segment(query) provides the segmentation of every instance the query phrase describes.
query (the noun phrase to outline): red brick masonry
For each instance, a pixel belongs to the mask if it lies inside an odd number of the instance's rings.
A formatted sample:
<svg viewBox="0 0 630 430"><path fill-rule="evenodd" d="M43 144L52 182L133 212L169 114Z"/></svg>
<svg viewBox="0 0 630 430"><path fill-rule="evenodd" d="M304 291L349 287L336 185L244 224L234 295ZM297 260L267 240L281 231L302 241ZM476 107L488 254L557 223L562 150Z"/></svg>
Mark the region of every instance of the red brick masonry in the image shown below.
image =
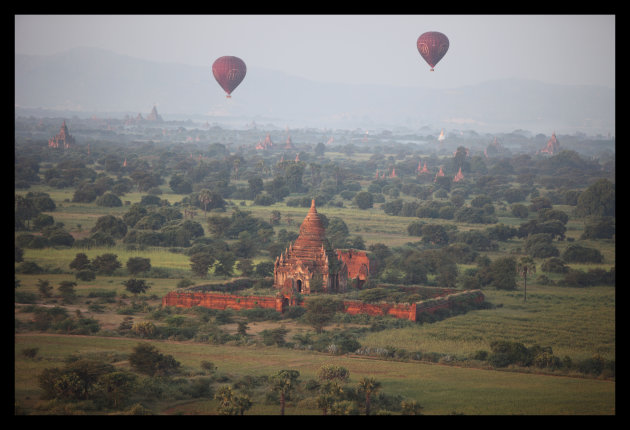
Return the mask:
<svg viewBox="0 0 630 430"><path fill-rule="evenodd" d="M471 290L460 292L447 291L448 294L410 304L406 303L399 304L389 303L366 303L359 301L343 300L344 312L349 314L387 315L402 319L417 321L422 312L432 314L440 309L449 309L458 303L482 304L486 298L480 290ZM240 296L215 292L211 293L205 292L188 292L174 291L167 294L162 300L162 306L172 306L188 308L198 306L221 310L230 309L237 310L257 308L263 308L274 309L279 312L283 312L288 303L283 297L257 296Z"/></svg>

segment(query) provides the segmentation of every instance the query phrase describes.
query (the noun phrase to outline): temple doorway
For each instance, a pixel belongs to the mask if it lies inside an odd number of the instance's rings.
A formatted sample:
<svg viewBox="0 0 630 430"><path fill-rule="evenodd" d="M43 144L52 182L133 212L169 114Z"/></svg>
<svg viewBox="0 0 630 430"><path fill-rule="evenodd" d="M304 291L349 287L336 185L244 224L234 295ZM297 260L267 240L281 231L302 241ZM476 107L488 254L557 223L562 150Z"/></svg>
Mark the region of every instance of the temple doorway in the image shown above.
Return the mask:
<svg viewBox="0 0 630 430"><path fill-rule="evenodd" d="M301 280L297 280L296 285L297 291L298 293L302 293L302 282Z"/></svg>

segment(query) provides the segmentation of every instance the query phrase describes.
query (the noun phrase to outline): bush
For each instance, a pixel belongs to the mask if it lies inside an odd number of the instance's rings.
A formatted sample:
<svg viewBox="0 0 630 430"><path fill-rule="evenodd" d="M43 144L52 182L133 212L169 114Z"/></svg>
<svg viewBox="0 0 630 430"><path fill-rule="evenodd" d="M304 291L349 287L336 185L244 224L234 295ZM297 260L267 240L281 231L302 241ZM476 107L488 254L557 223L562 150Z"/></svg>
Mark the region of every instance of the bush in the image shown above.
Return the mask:
<svg viewBox="0 0 630 430"><path fill-rule="evenodd" d="M100 325L98 321L90 318L80 318L77 320L71 318L67 318L52 325L52 328L59 332L63 332L67 334L82 335L88 335L96 333L100 330Z"/></svg>
<svg viewBox="0 0 630 430"><path fill-rule="evenodd" d="M479 350L474 353L473 354L471 358L474 360L486 361L488 359L489 355L488 351L483 350Z"/></svg>
<svg viewBox="0 0 630 430"><path fill-rule="evenodd" d="M138 273L150 271L151 267L150 259L141 257L130 257L126 263L126 267L128 272L132 275L137 275Z"/></svg>
<svg viewBox="0 0 630 430"><path fill-rule="evenodd" d="M101 196L96 199L96 206L113 207L120 207L122 206L122 202L119 197L112 193L105 193L105 194Z"/></svg>
<svg viewBox="0 0 630 430"><path fill-rule="evenodd" d="M33 249L41 249L50 246L50 244L47 238L39 235L34 235L29 233L25 233L17 236L15 240L15 245L22 248Z"/></svg>
<svg viewBox="0 0 630 430"><path fill-rule="evenodd" d="M269 346L273 345L282 346L286 343L285 337L289 331L283 327L274 329L261 331L260 335L262 336L262 340L265 345Z"/></svg>
<svg viewBox="0 0 630 430"><path fill-rule="evenodd" d="M615 269L611 268L609 273L602 269L589 269L587 273L579 270L571 269L566 273L564 279L560 283L561 285L577 287L584 287L598 285L615 285Z"/></svg>
<svg viewBox="0 0 630 430"><path fill-rule="evenodd" d="M254 200L254 204L256 205L265 206L269 206L276 202L275 201L273 197L266 193L264 192L257 195Z"/></svg>
<svg viewBox="0 0 630 430"><path fill-rule="evenodd" d="M420 221L414 221L408 225L407 229L408 235L413 236L422 236L422 227L424 223Z"/></svg>
<svg viewBox="0 0 630 430"><path fill-rule="evenodd" d="M600 375L604 369L605 365L605 361L600 355L596 355L591 358L583 360L577 363L577 367L580 372L587 374Z"/></svg>
<svg viewBox="0 0 630 430"><path fill-rule="evenodd" d="M612 239L615 234L615 219L612 217L597 217L588 220L585 226L583 236L582 234L581 239Z"/></svg>
<svg viewBox="0 0 630 430"><path fill-rule="evenodd" d="M533 361L533 365L539 368L543 368L556 369L562 367L562 361L557 357L550 353L545 351L546 352L542 352L535 357Z"/></svg>
<svg viewBox="0 0 630 430"><path fill-rule="evenodd" d="M44 269L41 268L37 263L29 261L25 261L19 265L15 268L16 273L27 274L39 274L44 273Z"/></svg>
<svg viewBox="0 0 630 430"><path fill-rule="evenodd" d="M506 341L495 341L490 344L492 353L489 358L490 364L495 367L507 367L508 365L515 364L522 366L529 366L532 362L533 358L531 352L522 343Z"/></svg>
<svg viewBox="0 0 630 430"><path fill-rule="evenodd" d="M531 235L526 239L525 246L526 253L535 258L547 258L556 257L559 255L559 251L552 243L552 238L551 234L541 233Z"/></svg>
<svg viewBox="0 0 630 430"><path fill-rule="evenodd" d="M566 273L569 269L565 262L561 258L553 257L548 259L541 264L541 269L543 272L554 273Z"/></svg>
<svg viewBox="0 0 630 430"><path fill-rule="evenodd" d="M24 357L33 359L33 357L34 359L39 351L39 348L37 347L33 347L31 348L23 348L21 352Z"/></svg>
<svg viewBox="0 0 630 430"><path fill-rule="evenodd" d="M133 369L139 372L152 376L163 376L176 373L181 365L170 355L165 355L160 353L155 346L147 344L138 344L134 349L132 354L129 357L129 361Z"/></svg>
<svg viewBox="0 0 630 430"><path fill-rule="evenodd" d="M289 306L285 312L284 317L288 319L297 319L301 317L305 314L306 310L304 307L298 306Z"/></svg>
<svg viewBox="0 0 630 430"><path fill-rule="evenodd" d="M96 277L96 275L94 271L90 270L79 270L75 275L76 279L86 282L93 281Z"/></svg>
<svg viewBox="0 0 630 430"><path fill-rule="evenodd" d="M116 370L112 365L92 360L81 359L67 364L63 369L53 368L46 368L38 377L39 386L43 391L43 399L54 399L70 401L74 401L92 399L101 392L98 388L100 379L106 375L112 373Z"/></svg>
<svg viewBox="0 0 630 430"><path fill-rule="evenodd" d="M215 372L217 368L215 364L213 362L205 361L205 360L201 362L201 367L205 372L209 373L213 373Z"/></svg>
<svg viewBox="0 0 630 430"><path fill-rule="evenodd" d="M92 262L92 266L96 271L98 273L109 275L113 274L114 271L122 267L121 263L117 260L117 255L111 253L108 253L97 256Z"/></svg>
<svg viewBox="0 0 630 430"><path fill-rule="evenodd" d="M579 245L573 244L574 245L569 245L562 255L563 260L572 263L601 263L603 260L603 256L600 251L594 248L590 248Z"/></svg>
<svg viewBox="0 0 630 430"><path fill-rule="evenodd" d="M251 309L246 309L239 312L246 317L248 321L252 322L267 321L277 321L282 318L281 314L274 309L256 308Z"/></svg>
<svg viewBox="0 0 630 430"><path fill-rule="evenodd" d="M33 304L37 302L37 295L33 293L16 291L14 296L15 300L15 303L29 304Z"/></svg>

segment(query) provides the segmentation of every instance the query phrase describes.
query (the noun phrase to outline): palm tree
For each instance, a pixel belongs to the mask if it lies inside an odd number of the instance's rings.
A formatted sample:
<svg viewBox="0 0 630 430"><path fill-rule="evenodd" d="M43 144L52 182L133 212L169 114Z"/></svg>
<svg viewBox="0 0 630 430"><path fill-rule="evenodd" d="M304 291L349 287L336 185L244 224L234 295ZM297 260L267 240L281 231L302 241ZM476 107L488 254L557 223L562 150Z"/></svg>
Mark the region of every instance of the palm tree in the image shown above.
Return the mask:
<svg viewBox="0 0 630 430"><path fill-rule="evenodd" d="M246 408L247 410L251 405L251 401L248 407L246 403L241 401L242 405L239 404L239 399L235 395L230 387L225 385L218 389L215 395L215 399L219 401L219 405L218 410L219 414L224 415L235 415L240 412L241 416Z"/></svg>
<svg viewBox="0 0 630 430"><path fill-rule="evenodd" d="M373 378L363 377L359 382L358 386L359 390L365 393L365 405L366 415L369 415L370 411L370 401L371 395L376 393L381 387L381 383L377 381Z"/></svg>
<svg viewBox="0 0 630 430"><path fill-rule="evenodd" d="M524 281L524 300L526 303L526 290L527 278L528 274L535 273L536 271L536 265L531 257L527 256L528 257L522 257L519 262L517 266L517 272L523 277Z"/></svg>
<svg viewBox="0 0 630 430"><path fill-rule="evenodd" d="M401 411L403 415L421 415L421 411L423 408L416 400L412 400L410 401L403 401L401 404Z"/></svg>
<svg viewBox="0 0 630 430"><path fill-rule="evenodd" d="M207 208L208 204L212 202L212 194L210 190L204 188L204 189L200 190L198 198L201 204L203 204L204 208L204 214L205 216L207 212Z"/></svg>
<svg viewBox="0 0 630 430"><path fill-rule="evenodd" d="M243 159L239 157L235 157L233 160L233 167L235 174L235 179L238 180L239 178L239 168L241 164L242 160Z"/></svg>
<svg viewBox="0 0 630 430"><path fill-rule="evenodd" d="M238 412L238 414L242 416L246 410L250 409L252 405L251 399L247 395L243 394L244 395L236 395L233 400L234 402L234 406Z"/></svg>
<svg viewBox="0 0 630 430"><path fill-rule="evenodd" d="M327 415L327 413L332 407L335 401L335 397L333 395L326 393L321 393L317 398L317 404L318 408L322 410L323 414L323 415Z"/></svg>
<svg viewBox="0 0 630 430"><path fill-rule="evenodd" d="M280 403L281 407L280 414L284 415L286 397L295 386L297 382L300 375L299 371L295 370L281 370L275 375L270 378L271 386L272 390L279 392L280 396Z"/></svg>
<svg viewBox="0 0 630 430"><path fill-rule="evenodd" d="M318 379L322 381L323 383L320 388L320 394L317 398L317 407L323 411L323 415L327 415L337 400L340 399L343 392L342 386L340 384L348 381L350 373L346 368L334 365L322 365L318 372Z"/></svg>
<svg viewBox="0 0 630 430"><path fill-rule="evenodd" d="M47 298L51 296L51 292L54 288L50 285L50 281L46 280L39 279L37 283L38 288L41 295L43 297Z"/></svg>

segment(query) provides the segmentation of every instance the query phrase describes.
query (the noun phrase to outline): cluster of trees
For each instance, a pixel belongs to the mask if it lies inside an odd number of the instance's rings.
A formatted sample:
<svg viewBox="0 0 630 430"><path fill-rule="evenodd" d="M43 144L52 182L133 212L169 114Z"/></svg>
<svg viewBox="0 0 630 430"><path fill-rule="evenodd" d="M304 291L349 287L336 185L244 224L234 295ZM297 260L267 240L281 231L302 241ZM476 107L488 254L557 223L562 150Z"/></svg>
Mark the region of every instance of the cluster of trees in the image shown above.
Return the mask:
<svg viewBox="0 0 630 430"><path fill-rule="evenodd" d="M140 392L146 397L162 396L159 391L151 396L151 380L142 378L138 373L150 377L166 377L176 374L182 365L170 355L165 355L159 352L154 346L146 344L138 344L128 358L132 371L121 369L111 363L102 360L73 356L69 357L64 367L60 368L46 368L38 377L39 386L43 392L42 398L65 404L64 410L68 410L67 404L75 404L78 409L107 410L123 410L127 408L127 413L149 413L147 409L138 404L132 406L128 402Z"/></svg>
<svg viewBox="0 0 630 430"><path fill-rule="evenodd" d="M47 407L55 410L72 411L84 410L101 411L107 410L131 414L146 414L151 412L145 405L167 397L216 400L218 415L244 415L257 401L274 403L279 406L278 414L284 415L287 403L320 410L323 415L351 415L381 413L399 413L405 415L421 415L423 408L417 401L383 393L381 382L370 376L361 377L356 383L350 383L350 372L342 366L326 364L319 368L316 378L302 381L299 370L283 369L269 375L254 377L246 375L230 383L230 376L220 374L213 362L201 361L201 372L207 376L192 378L181 378L183 372L190 373L171 355L161 353L155 346L140 342L127 357L117 356L108 360L77 355L68 357L64 366L44 369L38 377L43 399L51 401ZM554 370L560 369L573 370L592 375L615 374L614 363L597 356L574 363L569 357L560 358L554 355L551 348L534 345L529 348L518 342L496 341L490 345L491 351L476 351L471 359L485 361L496 367L518 366ZM34 359L38 352L37 348L28 348L21 351L25 358ZM128 359L130 370L122 369L112 362Z"/></svg>
<svg viewBox="0 0 630 430"><path fill-rule="evenodd" d="M69 413L88 410L95 412L109 411L125 414L150 414L151 410L144 405L165 398L215 399L217 403L217 413L221 415L243 415L258 401L267 403L271 401L279 406L279 414L284 415L287 403L306 405L312 409L320 409L323 415L370 415L375 410L381 413L421 414L423 408L416 401L388 395L383 392L381 383L372 377L365 376L354 384L350 384L350 372L344 367L324 364L318 371L316 379L301 380L299 370L283 369L267 376L253 377L245 375L229 384L231 378L227 375L221 375L213 362L201 361L202 373L209 376L182 379L183 366L171 355L161 353L155 346L140 342L127 357L118 356L105 359L76 355L68 357L64 366L44 369L38 377L38 384L42 391L42 399L49 400L48 409ZM38 348L27 348L21 352L27 359L36 359ZM130 370L124 369L112 363L125 358L129 360ZM255 394L261 387L265 396L261 399Z"/></svg>
<svg viewBox="0 0 630 430"><path fill-rule="evenodd" d="M496 222L495 205L511 204L515 216L525 217L528 211L550 206L550 202L575 206L578 216L614 217L614 185L609 181L596 160L586 160L574 151L564 151L549 158L520 155L509 158L487 158L470 154L463 146L458 147L451 159L441 160L433 156L418 156L413 147L406 145L362 146L361 151L374 153L367 162L350 159L327 160L321 144L316 152L300 151L300 161L273 161L278 154L273 152L231 153L224 144L212 143L203 149L204 157L198 160L191 158L191 149L198 153L199 147L161 145L150 143L131 143L125 152L130 154L123 165L120 142L107 142L92 148L94 154L86 155L79 150L66 153L50 152L51 167L41 172L36 143L24 143L18 147L16 179L23 183L38 183L40 174L44 183L60 188L75 187L74 201L93 202L105 206L118 206L125 193L134 190L148 193L141 206L152 204L163 207L169 202L159 200L160 187L168 177L170 189L183 196L181 205L186 213L187 207L208 210L224 208L226 198L249 200L264 205L284 201L289 205L309 206L311 196L315 198L318 206L341 206L348 202L362 209L372 208L374 203L382 203L382 210L391 215L455 220L459 222L488 224ZM171 214L139 214L134 211L126 222L128 228L139 231L130 235L127 242L166 246L185 246L194 234L189 227L169 224L167 231L161 231L165 224L182 218L173 219ZM416 174L419 161L435 166L442 165L446 175L435 180L433 174ZM16 225L26 226L36 215L20 201ZM376 170L390 172L393 168L401 175L397 178L372 178ZM456 183L450 178L461 168L468 180ZM149 150L156 157L150 162L137 155ZM547 196L540 196L537 184L548 188ZM247 186L233 183L233 179L247 179ZM398 198L401 193L413 197L413 202ZM297 193L305 193L310 198L288 197ZM383 157L384 150L392 151L398 155ZM138 215L150 217L136 225ZM358 180L369 180L366 190ZM593 185L585 191L579 190L591 181ZM528 209L523 203L528 197L531 202ZM469 205L463 205L466 198L471 198Z"/></svg>
<svg viewBox="0 0 630 430"><path fill-rule="evenodd" d="M490 344L491 351L478 351L474 353L473 359L488 361L493 366L499 368L507 367L513 365L523 367L535 367L541 369L558 370L556 369L576 370L584 374L589 374L598 376L604 373L608 375L614 375L615 371L615 365L614 361L607 360L598 355L575 362L570 357L566 356L561 358L553 354L552 348L535 345L528 347L519 342L507 341L495 341Z"/></svg>
<svg viewBox="0 0 630 430"><path fill-rule="evenodd" d="M562 204L575 204L577 189L594 180L610 174L601 170L604 161L583 158L576 151L566 150L551 157L520 155L511 156L508 151L489 158L474 152L470 154L464 140L450 158L441 158L436 154L426 155L415 145L393 143L385 137L375 145L347 145L328 147L320 143L303 145L299 153L299 161L278 160L283 153L276 151L249 151L242 145L231 151L232 144L210 143L169 144L150 141L130 141L124 133L92 144L88 154L80 145L65 151L48 150L43 158L44 140L16 137L16 185L21 188L42 182L54 187L75 189L74 202L94 202L106 206L117 206L125 193L135 190L151 194L159 192L159 186L166 184L175 193L190 197L190 204L205 210L221 206L218 199L200 201L197 194L204 190L226 199L252 200L258 204L266 205L284 200L292 194L303 193L316 198L318 206L351 203L363 209L389 198L397 198L400 192L424 201L432 197L445 198L450 192L452 209L460 208L462 195L484 194L496 201L503 199L510 204L538 196L535 183L554 191L555 201ZM349 155L358 152L373 154L367 159L345 158L332 161L325 154L334 150ZM395 169L399 178L374 178L374 172L390 172ZM461 167L467 181L455 183L452 179ZM429 164L431 173L417 174L418 163ZM358 181L370 181L367 191L357 187ZM435 178L435 173L441 165L445 177ZM247 180L245 187L234 180ZM151 152L151 161L141 156ZM474 138L469 144L479 146ZM192 158L193 151L199 158Z"/></svg>
<svg viewBox="0 0 630 430"><path fill-rule="evenodd" d="M370 281L364 288L372 288L380 282L390 284L418 284L449 288L476 289L491 287L497 289L512 290L517 288L516 279L520 276L517 269L523 257L506 256L491 260L482 252L494 250L498 248L493 239L505 235L512 237L518 234L514 227L509 235L501 231L511 228L499 225L488 229L484 232L476 231L461 232L451 231L440 225L411 223L409 231L417 227L422 233L422 243L430 247L423 247L418 243L395 249L391 249L384 244L378 243L369 246L370 270ZM545 273L565 273L565 280L559 281L560 285L578 286L597 285L615 285L615 270L591 269L585 273L579 270L569 270L567 263L599 263L603 261L602 253L597 249L577 244L570 244L561 255L548 234L537 234L526 237L525 250L530 258L544 258L541 268ZM475 263L476 267L459 272L458 265Z"/></svg>

